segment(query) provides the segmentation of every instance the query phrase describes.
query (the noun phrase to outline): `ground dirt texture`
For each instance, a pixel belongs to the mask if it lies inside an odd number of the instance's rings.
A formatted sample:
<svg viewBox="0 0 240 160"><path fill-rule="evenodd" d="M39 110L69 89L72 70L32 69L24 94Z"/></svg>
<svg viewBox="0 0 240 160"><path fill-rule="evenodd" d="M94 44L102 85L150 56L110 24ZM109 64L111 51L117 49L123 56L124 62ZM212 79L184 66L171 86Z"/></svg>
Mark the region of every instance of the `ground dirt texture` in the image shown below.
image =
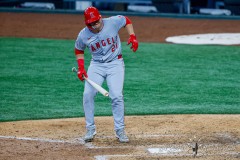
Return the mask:
<svg viewBox="0 0 240 160"><path fill-rule="evenodd" d="M22 160L29 159L68 159L73 160L77 159L118 160L130 160L185 159L215 160L232 159L240 159L240 115L157 115L153 116L126 116L126 129L131 142L124 144L119 143L115 137L113 129L113 117L96 117L97 134L93 142L85 144L82 138L85 132L85 127L84 118L63 119L55 120L44 120L9 122L4 122L0 123L0 159L13 160L18 159ZM79 31L84 25L82 16L75 14L48 14L26 13L0 13L0 37L32 37L43 38L66 39L75 39ZM165 42L165 38L170 36L205 33L240 33L240 21L234 20L178 19L171 18L145 17L129 16L134 25L139 42ZM120 32L121 41L127 41L128 36L123 28ZM195 159L193 149L196 144L198 145L198 152Z"/></svg>

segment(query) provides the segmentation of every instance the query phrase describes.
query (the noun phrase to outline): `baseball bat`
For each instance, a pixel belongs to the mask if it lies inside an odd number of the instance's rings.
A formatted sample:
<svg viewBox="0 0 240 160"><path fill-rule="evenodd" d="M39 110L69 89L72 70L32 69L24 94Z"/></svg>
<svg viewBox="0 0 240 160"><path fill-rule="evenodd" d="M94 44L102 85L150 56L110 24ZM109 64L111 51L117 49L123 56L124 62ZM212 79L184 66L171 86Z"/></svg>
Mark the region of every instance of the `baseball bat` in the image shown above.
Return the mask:
<svg viewBox="0 0 240 160"><path fill-rule="evenodd" d="M91 80L85 77L83 78L93 87L99 92L103 95L107 97L109 96L109 95L108 91L107 91L99 85ZM76 68L74 66L72 69L73 72L77 73L78 72Z"/></svg>

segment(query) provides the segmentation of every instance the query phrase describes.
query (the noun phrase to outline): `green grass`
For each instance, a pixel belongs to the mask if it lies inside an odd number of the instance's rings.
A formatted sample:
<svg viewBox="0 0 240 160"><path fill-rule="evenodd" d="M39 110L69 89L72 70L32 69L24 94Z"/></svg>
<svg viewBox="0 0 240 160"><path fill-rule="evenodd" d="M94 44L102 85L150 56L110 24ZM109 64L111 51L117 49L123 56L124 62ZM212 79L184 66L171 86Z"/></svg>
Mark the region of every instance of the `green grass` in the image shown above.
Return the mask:
<svg viewBox="0 0 240 160"><path fill-rule="evenodd" d="M130 51L129 47L123 42L123 55L125 62L126 70L124 90L125 106L126 115L172 114L240 114L240 48L237 46L202 46L186 45L164 44L140 43L138 52L134 53ZM74 40L61 40L18 38L4 38L3 36L0 40L0 56L1 60L0 67L0 93L1 97L0 102L0 121L6 121L32 119L65 118L66 117L83 117L82 100L83 84L80 82L75 74L71 72L71 68L76 65L75 56L73 51L74 45ZM97 116L108 115L112 115L110 100L97 94L95 111ZM88 66L90 58L90 54L85 52L86 66ZM103 87L107 88L105 82Z"/></svg>

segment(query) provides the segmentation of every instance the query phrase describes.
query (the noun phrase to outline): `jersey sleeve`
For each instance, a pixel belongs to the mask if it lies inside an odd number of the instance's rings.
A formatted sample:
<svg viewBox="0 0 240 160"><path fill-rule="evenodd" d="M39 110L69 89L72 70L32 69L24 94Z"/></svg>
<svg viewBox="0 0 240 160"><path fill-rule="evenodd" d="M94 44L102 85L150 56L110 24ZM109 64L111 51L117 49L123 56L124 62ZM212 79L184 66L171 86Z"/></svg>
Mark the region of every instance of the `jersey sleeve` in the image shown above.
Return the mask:
<svg viewBox="0 0 240 160"><path fill-rule="evenodd" d="M83 41L83 37L82 32L80 32L75 42L75 49L83 51L85 50L86 46Z"/></svg>
<svg viewBox="0 0 240 160"><path fill-rule="evenodd" d="M126 25L126 18L125 17L121 15L119 15L111 17L112 22L115 24L118 29L119 30Z"/></svg>

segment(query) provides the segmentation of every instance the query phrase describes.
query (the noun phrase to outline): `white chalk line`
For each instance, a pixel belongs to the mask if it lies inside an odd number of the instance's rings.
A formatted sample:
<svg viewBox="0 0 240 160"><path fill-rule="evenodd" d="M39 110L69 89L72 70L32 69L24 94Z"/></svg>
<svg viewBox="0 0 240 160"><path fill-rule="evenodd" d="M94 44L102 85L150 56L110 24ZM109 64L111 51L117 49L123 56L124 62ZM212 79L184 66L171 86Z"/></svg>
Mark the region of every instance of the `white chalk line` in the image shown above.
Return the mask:
<svg viewBox="0 0 240 160"><path fill-rule="evenodd" d="M156 149L163 150L167 152L152 153L148 150L152 148L148 148L150 146L144 146L144 150L146 150L146 147L148 152L149 153L143 152L142 154L138 154L120 155L98 155L93 157L97 160L107 160L112 158L123 157L133 157L131 158L138 157L146 157L144 158L151 157L157 157L161 156L168 157L176 157L176 156L180 157L185 156L189 157L193 157L193 153L191 153L192 148L188 147L190 145L185 144L181 144L177 145L177 144L174 145L164 144L160 145L155 145L155 147L159 147L154 149ZM199 153L198 151L198 156L219 156L223 155L232 156L237 156L240 154L237 152L232 151L226 152L227 151L223 152L219 151L218 153L206 153L208 147L211 151L211 147L222 147L229 148L228 144L226 147L224 144L216 143L218 144L210 144L204 145L204 149L203 147L201 147ZM138 146L133 148L137 149L135 148L140 148L140 146ZM121 148L123 147L118 147Z"/></svg>
<svg viewBox="0 0 240 160"><path fill-rule="evenodd" d="M0 134L0 139L14 139L18 140L35 141L43 142L58 143L64 143L77 144L81 144L89 148L114 148L114 146L104 147L98 147L92 144L92 142L86 144L82 138L77 138L73 140L64 140L54 139L40 138L36 137L38 138L32 137L34 138L26 137L8 136L1 136ZM155 134L151 135L134 135L135 138L145 138L154 137L152 138L161 137L175 137L184 136L182 135L169 135L163 134L165 135L159 134ZM96 134L95 138L98 139L114 139L117 137L113 136L97 136ZM121 146L116 146L116 148L119 148ZM125 147L124 147L122 148L127 148Z"/></svg>
<svg viewBox="0 0 240 160"><path fill-rule="evenodd" d="M72 141L62 140L47 139L41 138L31 138L25 137L9 136L1 136L0 134L0 138L5 139L11 139L26 140L39 141L43 140L42 141L52 142L67 143L65 142L69 143L72 143ZM187 135L175 135L171 134L173 135L159 134L149 134L147 135L134 135L135 138L141 138L148 137L146 138L153 137L182 137ZM100 136L96 135L95 138L107 139L116 138L115 136ZM78 139L83 140L82 138L78 138Z"/></svg>
<svg viewBox="0 0 240 160"><path fill-rule="evenodd" d="M24 137L8 136L0 136L0 139L13 139L27 141L36 141L41 142L56 143L61 143L76 144L80 144L86 147L87 148L100 148L102 147L97 147L95 146L91 143L85 143L83 139L82 138L78 138L73 140L65 140L53 139L37 138Z"/></svg>
<svg viewBox="0 0 240 160"><path fill-rule="evenodd" d="M77 138L72 140L68 140L52 139L42 138L26 137L8 136L0 136L0 139L13 139L25 141L37 141L41 142L56 143L61 143L76 144L80 144L87 148L92 149L103 149L116 148L123 149L130 148L130 149L134 147L136 148L136 146L123 145L109 146L98 146L94 145L94 142L90 142L86 143L85 142L82 138ZM168 137L177 136L175 135L134 135L134 136L139 138L144 137L142 138L151 137ZM113 139L117 137L113 136L95 136L95 138L104 139ZM138 145L138 148L144 148L147 146L142 145Z"/></svg>
<svg viewBox="0 0 240 160"><path fill-rule="evenodd" d="M52 139L36 138L24 137L8 136L0 136L0 139L14 139L18 140L33 141L45 142L56 143L79 143L75 141L64 140Z"/></svg>
<svg viewBox="0 0 240 160"><path fill-rule="evenodd" d="M0 139L12 139L26 141L37 141L41 142L56 143L64 143L75 144L79 144L83 145L87 148L97 149L106 148L104 149L111 148L128 148L131 146L96 146L92 143L94 142L85 143L85 142L82 138L78 138L73 140L64 140L52 139L36 138L24 137L8 136L0 136Z"/></svg>
<svg viewBox="0 0 240 160"><path fill-rule="evenodd" d="M107 159L112 158L116 157L114 158L125 157L139 157L143 158L143 156L147 158L148 157L158 157L162 155L158 154L154 155L149 155L145 153L146 154L142 154L128 155L98 155L93 157L97 160L109 160ZM177 155L180 156L192 156L192 154L183 154L181 155ZM170 157L177 156L175 155L169 155L165 154L163 156Z"/></svg>
<svg viewBox="0 0 240 160"><path fill-rule="evenodd" d="M143 158L143 156L146 158L154 157L158 157L160 158L159 156L169 157L173 157L180 156L178 157L184 156L189 157L193 157L193 154L157 154L153 155L143 154L138 154L134 155L100 155L94 156L95 160L107 160L111 158L128 157L139 157ZM235 152L233 153L227 153L211 154L197 154L197 157L208 156L216 156L227 155L232 156L236 156L240 153Z"/></svg>

